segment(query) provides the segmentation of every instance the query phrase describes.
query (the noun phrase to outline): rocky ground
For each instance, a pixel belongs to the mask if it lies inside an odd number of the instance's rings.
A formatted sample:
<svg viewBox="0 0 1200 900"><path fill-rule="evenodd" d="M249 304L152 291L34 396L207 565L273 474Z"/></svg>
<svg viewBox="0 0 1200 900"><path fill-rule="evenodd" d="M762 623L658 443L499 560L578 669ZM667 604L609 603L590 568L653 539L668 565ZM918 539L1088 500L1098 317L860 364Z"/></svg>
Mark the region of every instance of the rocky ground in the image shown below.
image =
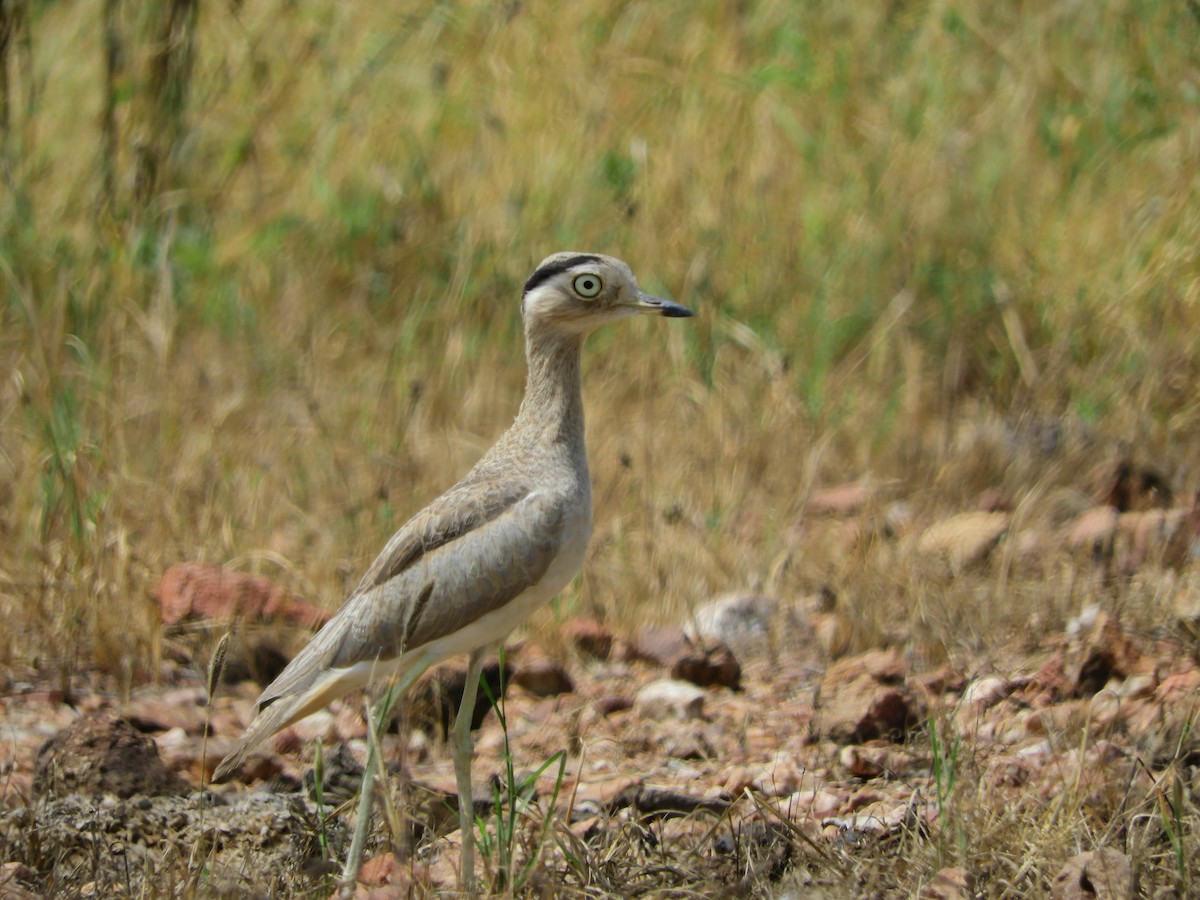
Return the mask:
<svg viewBox="0 0 1200 900"><path fill-rule="evenodd" d="M878 502L880 489L858 483L819 493L795 549L864 546L922 566L935 579L1039 579L1066 569L1098 585L1061 630L1015 637L1000 663L994 652L930 663L901 625L866 648L854 613L831 589L797 599L743 592L704 603L689 620L633 634L587 618L567 621L552 648L527 639L510 650L503 720L481 704L475 770L478 811L489 829L480 872L491 889L554 895L1002 896L1115 897L1187 895L1196 739L1191 737L1200 677L1193 655L1196 616L1191 574L1200 511L1157 498L1152 480L1118 472L1109 491L1062 516L1021 518L991 497L975 509L918 523L901 501ZM203 664L179 649L165 653L161 680L126 699L83 672L65 686L14 673L0 704L5 741L0 752L0 896L330 895L344 851L366 745L361 698L351 698L286 730L251 758L234 785L206 786L213 767L251 717L258 685L282 664L283 654L266 640L238 640L211 705ZM358 889L360 897L418 896L456 890L457 837L451 761L442 739L463 675L450 663L423 683L383 742L392 777ZM233 618L315 625L323 613L284 597L264 579L183 565L165 574L158 596L166 629ZM1132 578L1153 579L1171 612L1156 630L1132 626L1109 586ZM323 745L321 804L313 792L314 746ZM498 665L488 673L499 694ZM511 858L501 851L511 831Z"/></svg>

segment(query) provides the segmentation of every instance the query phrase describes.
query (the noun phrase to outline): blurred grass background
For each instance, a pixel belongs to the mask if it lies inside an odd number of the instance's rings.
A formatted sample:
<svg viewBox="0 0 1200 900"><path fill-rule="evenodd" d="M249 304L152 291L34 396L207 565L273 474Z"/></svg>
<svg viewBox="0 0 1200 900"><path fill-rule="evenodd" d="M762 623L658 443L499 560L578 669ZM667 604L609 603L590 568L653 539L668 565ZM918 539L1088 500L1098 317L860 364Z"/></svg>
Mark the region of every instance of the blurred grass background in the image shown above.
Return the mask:
<svg viewBox="0 0 1200 900"><path fill-rule="evenodd" d="M1200 13L1192 2L901 2L835 5L785 2L329 2L325 0L108 0L3 4L0 34L4 182L0 208L0 664L54 673L95 667L131 683L154 673L158 622L146 595L169 563L198 559L264 573L318 604L336 607L391 530L465 471L513 418L522 391L519 286L542 256L567 248L624 257L647 288L689 304L699 315L685 324L642 321L596 334L587 347L587 393L597 532L584 574L544 617L590 611L626 626L667 617L716 592L767 581L783 593L815 589L832 574L819 560L777 571L811 487L866 475L900 479L905 494L959 504L988 484L946 476L960 422L1025 419L1070 424L1102 446L1128 446L1195 488L1200 430L1196 345L1200 311ZM885 602L905 577L871 570L860 589Z"/></svg>

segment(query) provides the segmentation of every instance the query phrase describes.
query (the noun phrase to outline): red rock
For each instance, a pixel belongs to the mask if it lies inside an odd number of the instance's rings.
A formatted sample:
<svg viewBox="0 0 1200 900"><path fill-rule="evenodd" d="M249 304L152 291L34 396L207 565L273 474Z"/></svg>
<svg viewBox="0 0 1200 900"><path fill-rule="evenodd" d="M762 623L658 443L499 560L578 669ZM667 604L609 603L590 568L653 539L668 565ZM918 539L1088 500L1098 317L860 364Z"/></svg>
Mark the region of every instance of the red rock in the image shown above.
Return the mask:
<svg viewBox="0 0 1200 900"><path fill-rule="evenodd" d="M847 804L849 795L844 791L828 789L821 789L814 793L804 792L792 796L805 800L812 816L822 820L838 814Z"/></svg>
<svg viewBox="0 0 1200 900"><path fill-rule="evenodd" d="M909 684L929 696L935 696L964 690L967 682L965 675L960 671L946 664L935 671L912 676L907 680Z"/></svg>
<svg viewBox="0 0 1200 900"><path fill-rule="evenodd" d="M678 659L689 652L693 646L683 629L676 626L663 626L642 631L632 640L627 649L628 658L632 661L643 661L669 668Z"/></svg>
<svg viewBox="0 0 1200 900"><path fill-rule="evenodd" d="M1025 685L1021 688L1020 693L1023 697L1033 698L1047 693L1053 702L1069 696L1072 688L1065 671L1066 662L1062 654L1055 654L1045 661Z"/></svg>
<svg viewBox="0 0 1200 900"><path fill-rule="evenodd" d="M601 820L599 816L591 816L579 821L571 823L570 828L571 833L580 841L586 843L593 841L601 834Z"/></svg>
<svg viewBox="0 0 1200 900"><path fill-rule="evenodd" d="M304 746L306 742L298 733L294 727L288 726L272 737L270 742L274 752L285 755L299 752Z"/></svg>
<svg viewBox="0 0 1200 900"><path fill-rule="evenodd" d="M283 588L264 577L226 570L206 564L183 563L170 566L152 595L160 607L164 624L177 624L185 620L208 619L224 620L243 619L258 621L284 621L306 627L314 627L324 624L330 618L330 613L290 597Z"/></svg>
<svg viewBox="0 0 1200 900"><path fill-rule="evenodd" d="M747 788L752 786L754 779L754 770L748 766L735 766L725 771L722 786L725 793L730 796L735 797L741 796Z"/></svg>
<svg viewBox="0 0 1200 900"><path fill-rule="evenodd" d="M411 883L411 867L403 862L393 853L384 853L364 861L359 871L358 880L359 884L371 887L377 886L402 884L407 885Z"/></svg>
<svg viewBox="0 0 1200 900"><path fill-rule="evenodd" d="M888 650L872 650L857 656L840 660L830 665L826 671L822 681L833 684L850 681L864 674L869 676L878 683L891 684L901 684L909 670L901 654L894 649Z"/></svg>
<svg viewBox="0 0 1200 900"><path fill-rule="evenodd" d="M1033 766L1030 762L1019 757L1007 755L996 755L987 760L985 782L989 790L999 787L1020 787L1028 782L1033 770Z"/></svg>
<svg viewBox="0 0 1200 900"><path fill-rule="evenodd" d="M766 796L785 796L807 788L815 789L817 784L814 778L792 754L782 751L776 753L772 760L752 775L751 785L756 791Z"/></svg>
<svg viewBox="0 0 1200 900"><path fill-rule="evenodd" d="M1163 704L1175 704L1193 698L1200 689L1200 669L1191 669L1186 671L1165 676L1153 694L1155 702Z"/></svg>
<svg viewBox="0 0 1200 900"><path fill-rule="evenodd" d="M872 787L864 787L850 794L843 808L845 814L851 814L874 804L882 802L888 799L884 794Z"/></svg>
<svg viewBox="0 0 1200 900"><path fill-rule="evenodd" d="M865 678L861 678L838 690L831 701L824 700L819 719L822 734L841 743L861 742L881 738L901 738L910 726L916 724L922 717L913 698L902 690L877 684Z"/></svg>

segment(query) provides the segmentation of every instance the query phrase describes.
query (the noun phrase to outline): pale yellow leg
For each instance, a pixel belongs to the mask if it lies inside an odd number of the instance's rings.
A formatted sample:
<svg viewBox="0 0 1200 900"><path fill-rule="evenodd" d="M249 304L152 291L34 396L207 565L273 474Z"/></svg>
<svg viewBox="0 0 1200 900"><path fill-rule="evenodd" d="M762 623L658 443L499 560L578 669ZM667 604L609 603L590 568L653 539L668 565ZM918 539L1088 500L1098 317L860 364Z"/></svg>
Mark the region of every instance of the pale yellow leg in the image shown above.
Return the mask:
<svg viewBox="0 0 1200 900"><path fill-rule="evenodd" d="M479 648L471 653L461 703L452 731L452 746L458 795L461 845L461 873L462 887L473 896L475 887L474 854L475 820L471 780L471 764L473 756L473 743L471 733L471 726L480 678L487 648Z"/></svg>

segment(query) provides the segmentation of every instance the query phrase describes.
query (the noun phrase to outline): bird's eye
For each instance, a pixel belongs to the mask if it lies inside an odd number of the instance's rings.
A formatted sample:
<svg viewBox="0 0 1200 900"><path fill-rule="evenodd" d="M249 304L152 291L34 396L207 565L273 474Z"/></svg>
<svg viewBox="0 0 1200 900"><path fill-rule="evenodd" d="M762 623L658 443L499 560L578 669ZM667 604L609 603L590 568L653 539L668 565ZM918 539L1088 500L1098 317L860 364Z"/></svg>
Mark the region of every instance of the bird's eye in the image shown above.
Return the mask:
<svg viewBox="0 0 1200 900"><path fill-rule="evenodd" d="M577 276L573 281L573 285L574 289L579 296L588 299L594 298L600 293L603 288L603 281L596 275L588 273Z"/></svg>

